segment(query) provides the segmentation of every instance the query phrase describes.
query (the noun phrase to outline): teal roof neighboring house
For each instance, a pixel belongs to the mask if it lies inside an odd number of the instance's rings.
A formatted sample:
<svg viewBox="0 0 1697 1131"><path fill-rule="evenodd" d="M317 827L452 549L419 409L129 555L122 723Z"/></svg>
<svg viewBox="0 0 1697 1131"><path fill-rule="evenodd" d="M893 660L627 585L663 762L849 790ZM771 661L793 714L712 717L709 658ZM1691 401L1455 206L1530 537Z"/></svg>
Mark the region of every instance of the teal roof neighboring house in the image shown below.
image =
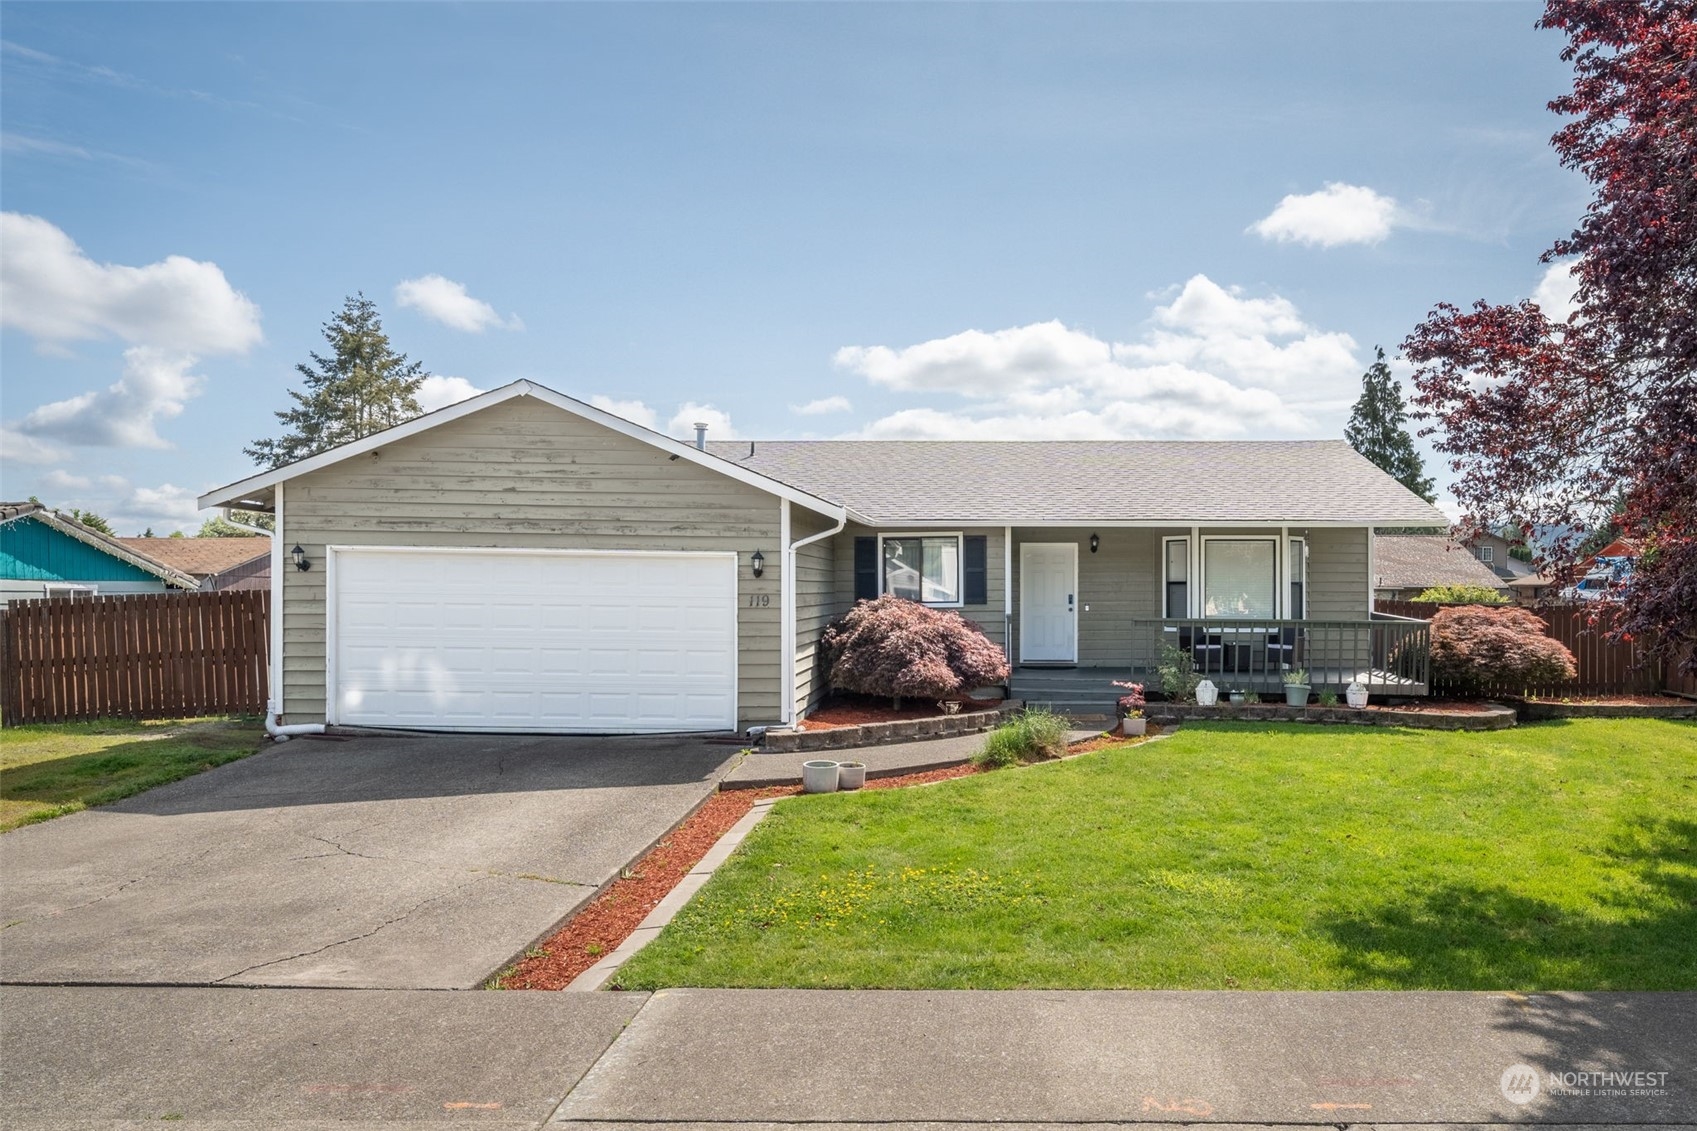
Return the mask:
<svg viewBox="0 0 1697 1131"><path fill-rule="evenodd" d="M0 579L30 581L80 583L160 580L187 591L199 588L194 577L124 546L119 540L90 529L72 518L37 503L0 503Z"/></svg>

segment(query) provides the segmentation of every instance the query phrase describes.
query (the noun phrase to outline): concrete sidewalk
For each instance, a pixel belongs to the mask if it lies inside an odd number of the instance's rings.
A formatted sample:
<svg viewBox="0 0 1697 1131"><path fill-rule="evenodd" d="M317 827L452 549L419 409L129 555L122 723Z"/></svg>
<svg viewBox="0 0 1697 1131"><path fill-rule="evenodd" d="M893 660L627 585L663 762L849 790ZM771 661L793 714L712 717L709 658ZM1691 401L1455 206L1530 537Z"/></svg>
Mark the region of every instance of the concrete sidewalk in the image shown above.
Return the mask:
<svg viewBox="0 0 1697 1131"><path fill-rule="evenodd" d="M1697 994L1584 994L1132 992L882 992L674 990L658 992L559 1108L556 1122L775 1123L1118 1123L1155 1122L1305 1125L1522 1122L1625 1124L1689 1121L1697 1111ZM1541 1073L1607 1070L1667 1074L1657 1095L1540 1096L1522 1107L1507 1100L1500 1087L1505 1069L1524 1062Z"/></svg>
<svg viewBox="0 0 1697 1131"><path fill-rule="evenodd" d="M1697 1109L1697 994L1296 993L1186 992L667 991L645 994L6 986L0 989L0 1126L33 1129L179 1126L187 1131L421 1129L466 1122L489 1128L773 1128L806 1124L942 1130L994 1122L1006 1129L1178 1123L1219 1127L1283 1127L1690 1126ZM1551 1095L1549 1073L1652 1073L1614 1094ZM1521 1107L1500 1091L1506 1068L1532 1065L1545 1092Z"/></svg>
<svg viewBox="0 0 1697 1131"><path fill-rule="evenodd" d="M986 734L973 734L845 749L802 752L751 752L721 779L721 789L753 788L800 783L802 775L802 764L808 760L861 761L868 766L868 779L895 776L958 765L968 761L985 746ZM1068 743L1079 742L1102 733L1102 729L1069 731Z"/></svg>

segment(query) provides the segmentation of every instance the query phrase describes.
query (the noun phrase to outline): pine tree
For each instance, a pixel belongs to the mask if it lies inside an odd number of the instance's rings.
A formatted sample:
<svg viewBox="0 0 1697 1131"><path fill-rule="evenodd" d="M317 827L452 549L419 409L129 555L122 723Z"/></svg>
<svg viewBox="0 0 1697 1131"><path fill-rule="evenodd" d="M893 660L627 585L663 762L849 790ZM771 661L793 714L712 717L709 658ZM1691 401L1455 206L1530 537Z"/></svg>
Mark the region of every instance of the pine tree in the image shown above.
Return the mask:
<svg viewBox="0 0 1697 1131"><path fill-rule="evenodd" d="M296 406L275 414L286 430L282 438L257 440L244 451L259 464L275 468L402 423L421 414L416 394L426 374L423 365L395 352L382 328L376 305L359 293L346 299L343 307L322 329L333 350L329 356L312 353L312 364L298 364L295 369L305 380L305 391L288 390Z"/></svg>
<svg viewBox="0 0 1697 1131"><path fill-rule="evenodd" d="M115 531L108 521L92 510L84 510L72 508L70 512L71 517L83 526L109 536L115 536Z"/></svg>
<svg viewBox="0 0 1697 1131"><path fill-rule="evenodd" d="M1352 410L1344 435L1354 449L1428 503L1435 502L1434 481L1426 476L1423 460L1415 448L1412 436L1405 429L1407 414L1400 388L1385 362L1383 349L1376 346L1376 361L1363 375L1363 391Z"/></svg>

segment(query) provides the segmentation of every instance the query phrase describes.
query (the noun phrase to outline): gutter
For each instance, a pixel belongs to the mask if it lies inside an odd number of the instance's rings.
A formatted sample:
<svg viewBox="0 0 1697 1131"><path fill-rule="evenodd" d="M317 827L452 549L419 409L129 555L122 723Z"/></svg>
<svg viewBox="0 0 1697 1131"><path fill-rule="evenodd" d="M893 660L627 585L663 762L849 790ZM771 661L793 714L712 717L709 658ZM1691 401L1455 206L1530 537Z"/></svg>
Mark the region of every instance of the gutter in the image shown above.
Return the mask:
<svg viewBox="0 0 1697 1131"><path fill-rule="evenodd" d="M844 506L838 513L835 526L793 542L786 541L782 566L782 602L784 623L781 630L785 647L785 673L782 679L787 692L781 713L781 720L785 726L793 725L796 719L795 693L796 689L795 667L797 647L796 585L795 566L799 549L837 534L846 528L849 517L848 509ZM784 514L787 521L787 500Z"/></svg>

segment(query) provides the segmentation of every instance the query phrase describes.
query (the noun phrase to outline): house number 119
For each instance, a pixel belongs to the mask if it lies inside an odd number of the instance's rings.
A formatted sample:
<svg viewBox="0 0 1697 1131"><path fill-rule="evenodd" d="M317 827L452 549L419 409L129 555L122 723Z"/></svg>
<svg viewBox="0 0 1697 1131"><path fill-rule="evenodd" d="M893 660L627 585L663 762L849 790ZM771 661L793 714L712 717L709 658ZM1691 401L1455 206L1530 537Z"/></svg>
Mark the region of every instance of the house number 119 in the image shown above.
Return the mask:
<svg viewBox="0 0 1697 1131"><path fill-rule="evenodd" d="M765 607L769 606L770 598L768 594L750 594L748 597L748 603L749 607Z"/></svg>

